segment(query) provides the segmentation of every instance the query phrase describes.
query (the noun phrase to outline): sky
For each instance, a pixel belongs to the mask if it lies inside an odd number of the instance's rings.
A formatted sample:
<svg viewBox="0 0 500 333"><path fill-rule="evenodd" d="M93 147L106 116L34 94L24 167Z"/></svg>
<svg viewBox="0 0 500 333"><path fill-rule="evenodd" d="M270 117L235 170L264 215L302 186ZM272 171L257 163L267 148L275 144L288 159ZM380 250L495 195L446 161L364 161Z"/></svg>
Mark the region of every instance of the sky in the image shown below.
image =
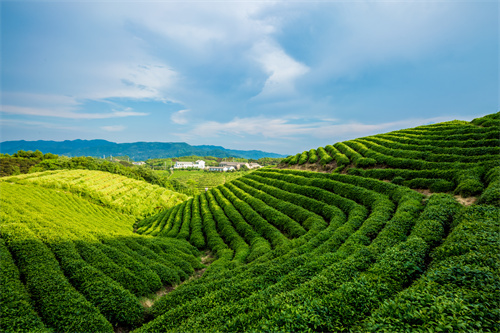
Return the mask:
<svg viewBox="0 0 500 333"><path fill-rule="evenodd" d="M219 145L229 149L260 150L288 155L354 138L453 119L468 120L499 111L499 3L495 1L191 1L2 1L0 5L1 59L0 141L21 140L46 140L103 139L115 142L186 142L192 145Z"/></svg>

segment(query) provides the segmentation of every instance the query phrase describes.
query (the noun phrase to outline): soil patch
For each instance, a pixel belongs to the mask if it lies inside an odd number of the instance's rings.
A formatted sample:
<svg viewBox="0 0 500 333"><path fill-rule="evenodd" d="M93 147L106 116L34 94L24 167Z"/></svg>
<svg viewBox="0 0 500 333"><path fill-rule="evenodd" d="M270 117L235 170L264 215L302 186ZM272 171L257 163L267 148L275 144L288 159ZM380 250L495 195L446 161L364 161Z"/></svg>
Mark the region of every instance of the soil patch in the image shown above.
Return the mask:
<svg viewBox="0 0 500 333"><path fill-rule="evenodd" d="M432 192L428 189L413 189L416 191L422 194L423 194L428 197L429 196L433 194L433 192Z"/></svg>
<svg viewBox="0 0 500 333"><path fill-rule="evenodd" d="M455 195L454 198L461 204L465 206L469 206L477 202L478 198L476 197L470 197L464 198L459 195Z"/></svg>

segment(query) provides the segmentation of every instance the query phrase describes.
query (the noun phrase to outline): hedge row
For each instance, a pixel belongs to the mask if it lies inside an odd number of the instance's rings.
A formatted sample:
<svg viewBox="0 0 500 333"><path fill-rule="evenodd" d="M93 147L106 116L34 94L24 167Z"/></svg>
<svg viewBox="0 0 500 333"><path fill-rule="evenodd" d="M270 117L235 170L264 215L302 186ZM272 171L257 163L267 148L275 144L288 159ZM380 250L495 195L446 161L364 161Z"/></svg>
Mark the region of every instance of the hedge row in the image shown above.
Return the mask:
<svg viewBox="0 0 500 333"><path fill-rule="evenodd" d="M483 192L478 201L478 204L488 204L498 206L500 206L500 166L496 166L498 167L493 168L486 173L485 180L487 187Z"/></svg>
<svg viewBox="0 0 500 333"><path fill-rule="evenodd" d="M3 226L1 232L11 253L15 255L18 267L25 280L28 289L44 322L57 331L66 332L81 332L86 331L113 332L113 327L97 309L79 293L71 285L62 272L58 262L50 250L23 224L12 223Z"/></svg>
<svg viewBox="0 0 500 333"><path fill-rule="evenodd" d="M456 162L465 163L476 163L488 160L500 160L497 154L500 150L494 153L477 155L461 155L458 147L453 154L437 154L426 151L417 150L399 149L396 148L391 145L382 145L370 140L361 139L357 139L352 142L361 143L365 147L361 146L357 149L364 149L364 147L384 155L408 159L420 160L432 162L445 162L452 163Z"/></svg>
<svg viewBox="0 0 500 333"><path fill-rule="evenodd" d="M220 207L224 210L225 214L232 223L235 229L250 246L250 251L248 257L246 258L246 262L250 262L260 256L265 254L271 250L271 246L269 241L258 233L254 229L243 217L240 213L226 197L221 192L218 187L211 190Z"/></svg>
<svg viewBox="0 0 500 333"><path fill-rule="evenodd" d="M158 236L167 236L173 227L175 221L178 213L182 206L183 205L177 205L170 209L169 208L170 212L169 215L162 230L156 235Z"/></svg>
<svg viewBox="0 0 500 333"><path fill-rule="evenodd" d="M469 168L475 166L475 163L447 162L432 162L416 159L395 157L370 149L364 144L358 141L347 141L344 143L354 150L365 156L372 158L377 163L383 164L391 168L414 169L420 170L423 169L448 169Z"/></svg>
<svg viewBox="0 0 500 333"><path fill-rule="evenodd" d="M146 331L151 331L171 329L179 329L178 324L187 318L185 313L199 313L209 311L210 307L203 305L206 302L222 304L222 301L215 301L214 297L218 298L231 296L230 299L240 298L245 294L242 289L244 285L247 289L251 286L255 291L255 287L261 287L265 281L266 285L273 284L276 278L283 276L283 272L288 272L294 267L298 268L308 260L305 258L298 262L298 265L294 265L299 259L291 257L289 261L284 262L279 267L274 262L271 266L268 262L261 264L263 270L256 270L253 274L257 280L252 279L252 283L240 275L236 281L239 287L234 287L238 291L237 295L225 289L222 291L216 292L206 296L202 300L198 298L191 305L187 305L173 309L162 315L153 322L142 329ZM345 235L346 229L339 229L337 241L337 247L341 244L342 235ZM392 210L392 205L389 201L389 209L384 217L390 217ZM355 207L352 211L353 217L351 221L356 221ZM324 267L317 262L315 266L310 267L310 269ZM357 219L359 225L364 219L362 214L361 219ZM293 285L294 279L289 279L288 283ZM231 282L227 281L228 286L234 284ZM193 330L192 326L187 325L183 328L189 327ZM209 318L218 318L213 315ZM308 272L311 270L306 270L301 272ZM258 272L266 272L264 275ZM223 318L220 320L226 320L229 318ZM206 329L213 326L205 326ZM319 253L325 253L324 250ZM233 312L231 310L227 315ZM331 242L330 246L334 246Z"/></svg>
<svg viewBox="0 0 500 333"><path fill-rule="evenodd" d="M308 162L311 163L316 163L318 160L318 155L316 151L316 149L310 149L308 155L309 157Z"/></svg>
<svg viewBox="0 0 500 333"><path fill-rule="evenodd" d="M497 331L500 305L498 295L500 291L500 277L498 271L498 230L500 226L498 217L500 213L497 207L471 206L456 215L454 228L443 244L432 253L433 261L421 279L392 299L387 299L360 326L360 330L374 332L415 331L458 331L462 332L483 331Z"/></svg>
<svg viewBox="0 0 500 333"><path fill-rule="evenodd" d="M157 236L165 227L172 211L173 210L169 209L159 216L155 224L151 226L151 230L149 234L152 236Z"/></svg>
<svg viewBox="0 0 500 333"><path fill-rule="evenodd" d="M350 162L349 158L344 154L339 151L338 149L331 145L328 145L324 148L337 163L338 166L344 166L349 164Z"/></svg>
<svg viewBox="0 0 500 333"><path fill-rule="evenodd" d="M183 219L183 215L185 210L186 202L176 206L177 208L178 206L176 214L173 219L170 229L163 234L168 237L176 237L179 232L184 220Z"/></svg>
<svg viewBox="0 0 500 333"><path fill-rule="evenodd" d="M269 206L292 219L304 227L303 229L316 223L321 224L325 223L322 217L315 213L308 210L300 205L290 202L285 199L291 196L290 194L277 188L270 188L266 185L244 178L232 181L231 188L232 190L234 185L241 191L234 191L242 199L252 197L259 200ZM247 194L244 196L240 194L242 192Z"/></svg>
<svg viewBox="0 0 500 333"><path fill-rule="evenodd" d="M49 332L35 310L29 294L21 281L19 272L8 249L7 248L3 239L0 239L0 330L4 332Z"/></svg>
<svg viewBox="0 0 500 333"><path fill-rule="evenodd" d="M256 211L265 219L272 225L277 228L288 238L294 238L302 236L306 233L306 229L310 229L310 222L312 221L307 221L305 225L300 225L299 223L283 212L284 208L276 209L266 203L260 199L248 194L244 195L240 192L240 196ZM292 204L296 204L296 202L291 202ZM238 184L238 182L234 182L234 184Z"/></svg>
<svg viewBox="0 0 500 333"><path fill-rule="evenodd" d="M428 153L439 155L458 155L463 157L468 156L474 156L498 154L500 153L500 146L482 146L469 148L459 147L441 147L430 144L410 143L404 143L389 139L386 139L378 135L373 136L362 138L359 140L369 141L383 146L388 148L406 151L416 151L421 152L421 156L425 155Z"/></svg>
<svg viewBox="0 0 500 333"><path fill-rule="evenodd" d="M190 227L192 216L191 209L193 201L193 199L192 198L185 202L182 220L182 224L180 228L179 232L176 236L176 238L183 239L188 239L190 234Z"/></svg>
<svg viewBox="0 0 500 333"><path fill-rule="evenodd" d="M199 196L193 197L192 207L191 211L192 215L190 223L191 234L189 240L189 242L199 249L203 249L206 247L206 243L205 238L203 232L203 224L201 215L200 210L200 200Z"/></svg>
<svg viewBox="0 0 500 333"><path fill-rule="evenodd" d="M367 158L362 155L347 145L346 142L339 142L334 145L334 147L344 154L353 162L355 166L360 167L367 167L374 166L377 162L375 159L371 158Z"/></svg>
<svg viewBox="0 0 500 333"><path fill-rule="evenodd" d="M248 194L232 184L230 183L220 189L225 196L241 214L253 227L258 233L267 239L274 248L279 247L284 247L289 245L288 239L275 227L265 219L264 213L262 213L262 217L259 213L260 209L254 210L250 203L254 198ZM263 208L263 202L254 201L254 203L259 208ZM275 211L276 215L280 215L280 211Z"/></svg>
<svg viewBox="0 0 500 333"><path fill-rule="evenodd" d="M250 250L249 245L245 241L238 233L233 226L230 220L226 216L222 208L218 204L214 196L211 191L206 192L206 196L208 200L210 210L215 221L217 225L217 230L224 239L230 246L230 248L234 250L234 260L239 263L243 263L249 254Z"/></svg>
<svg viewBox="0 0 500 333"><path fill-rule="evenodd" d="M305 164L308 160L309 159L308 155L308 151L304 151L300 156L298 160L298 164L300 165Z"/></svg>
<svg viewBox="0 0 500 333"><path fill-rule="evenodd" d="M480 139L476 140L472 139L464 140L433 140L422 136L418 136L412 137L401 135L397 135L397 132L393 132L392 134L378 134L374 137L386 139L396 142L407 144L413 144L418 145L440 147L453 148L459 148L466 149L480 147L498 147L500 142L499 138L487 139Z"/></svg>
<svg viewBox="0 0 500 333"><path fill-rule="evenodd" d="M350 218L349 223L354 223L350 227L346 226L346 229L342 227L342 221L335 226L329 231L331 236L331 232L339 236L333 236L327 247L319 250L318 254L328 252L327 248L331 249L335 249L334 241L335 239L338 247L342 242L342 240L345 235L347 230L351 230L351 231L356 229L356 223L359 227L363 220L366 215L366 210L362 210L360 211L359 206L353 203L354 206L350 212ZM176 323L178 323L180 317L184 317L182 314L182 309L170 311L168 315L166 314L162 316L162 320L158 320L166 324L167 321L170 327L175 327ZM184 297L182 301L178 300L178 302L168 302L171 304L177 304L181 303L184 304L186 300ZM392 210L392 206L389 201L389 210L385 216L390 216ZM283 263L283 269L287 268L290 269L290 263ZM262 274L258 271L254 274L260 277ZM276 263L274 263L269 266L265 267L276 267ZM147 331L152 330L152 326L147 326ZM175 293L174 293L168 297L169 299L173 298ZM294 278L288 281L293 284ZM252 285L261 285L261 282L256 283ZM202 285L197 291L200 289L204 289L204 285ZM167 318L167 317L171 318L165 321L163 319ZM317 243L316 241L316 246L322 243L321 242ZM328 242L328 238L322 240ZM315 244L315 242L311 242L306 244L308 245L311 243ZM166 328L165 326L162 326L162 330ZM334 231L339 227L338 232ZM228 285L232 283L227 281ZM270 269L266 269L263 271L267 271ZM266 264L261 265L268 265L268 263L264 263ZM307 255L310 253L306 251ZM186 297L186 293L181 293L185 295ZM316 267L322 267L321 265ZM196 294L199 295L199 293Z"/></svg>
<svg viewBox="0 0 500 333"><path fill-rule="evenodd" d="M58 260L61 268L70 282L87 300L91 302L110 323L114 326L118 325L135 326L141 322L143 317L142 308L137 299L132 293L113 280L98 269L92 266L82 259L72 241L66 237L61 237L61 232L54 232L49 229L43 229L39 228L37 232L39 236L47 245Z"/></svg>
<svg viewBox="0 0 500 333"><path fill-rule="evenodd" d="M314 274L311 279L300 284L294 289L284 293L280 292L270 300L262 294L257 304L252 304L250 309L246 308L241 315L233 319L225 326L225 330L239 330L244 327L248 329L265 330L281 330L302 331L306 326L301 319L307 321L313 317L320 320L322 315L308 316L306 312L315 308L310 306L340 285L369 267L373 261L375 253L383 252L383 248L389 246L400 239L396 234L406 232L402 226L411 227L411 222L421 209L420 205L413 198L402 197L399 204L398 209L392 219L388 222L392 214L392 207L390 203L381 205L345 243L335 252L330 254L334 263L319 273ZM367 251L366 246L374 236L375 245L371 251ZM394 225L386 232L384 226ZM300 303L304 306L296 306Z"/></svg>
<svg viewBox="0 0 500 333"><path fill-rule="evenodd" d="M383 180L391 180L396 177L400 177L404 180L410 180L414 178L428 178L430 179L435 178L444 179L448 181L452 181L456 178L457 170L451 169L444 170L434 169L422 170L400 169L394 169L390 168L382 169L366 169L352 168L347 171L349 175L365 177L378 179Z"/></svg>
<svg viewBox="0 0 500 333"><path fill-rule="evenodd" d="M334 158L328 154L324 147L319 147L317 150L318 158L319 156L319 161L320 165L324 165L328 164L334 160Z"/></svg>

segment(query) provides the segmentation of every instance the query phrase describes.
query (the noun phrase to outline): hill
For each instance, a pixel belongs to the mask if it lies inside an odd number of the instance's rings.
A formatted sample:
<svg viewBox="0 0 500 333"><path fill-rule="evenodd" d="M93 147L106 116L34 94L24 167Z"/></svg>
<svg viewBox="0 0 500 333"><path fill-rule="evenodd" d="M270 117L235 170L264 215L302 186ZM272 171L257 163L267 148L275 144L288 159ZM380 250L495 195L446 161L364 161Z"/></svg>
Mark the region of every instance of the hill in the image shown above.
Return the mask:
<svg viewBox="0 0 500 333"><path fill-rule="evenodd" d="M50 171L0 178L0 181L13 182L20 184L32 183L43 187L60 189L74 193L89 198L95 203L109 207L124 213L140 217L147 216L164 209L169 208L188 199L186 195L178 193L157 185L153 185L143 181L133 179L123 176L106 172L90 170L80 170L62 170Z"/></svg>
<svg viewBox="0 0 500 333"><path fill-rule="evenodd" d="M128 156L134 160L145 160L159 158L166 158L195 155L200 156L212 156L221 158L234 157L253 159L257 159L267 157L277 158L285 156L279 154L271 153L255 150L247 151L226 149L220 146L200 145L202 146L192 146L186 143L141 142L129 143L116 143L103 140L68 140L60 142L52 141L27 141L21 140L19 141L6 141L0 143L0 152L4 154L12 154L20 150L31 151L39 150L45 153L49 153L68 156L87 156L100 157L113 155L114 156Z"/></svg>
<svg viewBox="0 0 500 333"><path fill-rule="evenodd" d="M199 248L209 247L218 257L203 277L192 283L183 285L154 304L151 313L154 318L136 332L219 331L407 331L421 330L493 331L498 327L500 284L498 251L500 219L500 173L498 147L498 113L472 122L452 122L394 132L388 135L406 142L377 146L364 138L291 156L285 162L293 166L300 160L304 168L335 170L331 173L284 169L262 169L207 192L164 212L138 223L138 233L186 239ZM433 191L480 196L478 204L468 207L461 206L450 193L422 194L403 185L411 185L420 189L432 187ZM377 172L384 173L380 180L373 177ZM478 292L477 283L483 286Z"/></svg>
<svg viewBox="0 0 500 333"><path fill-rule="evenodd" d="M24 185L1 181L0 186L1 193L0 264L0 330L4 332L21 331L54 332L113 332L114 327L131 327L139 325L143 320L144 310L138 298L160 289L164 285L172 285L184 280L197 269L202 267L197 257L198 251L184 241L138 236L132 232L133 217L89 202L74 194L29 184Z"/></svg>
<svg viewBox="0 0 500 333"><path fill-rule="evenodd" d="M320 171L333 170L354 175L384 180L416 189L429 189L433 192L444 192L451 191L466 197L482 194L486 184L496 188L496 184L488 179L497 176L493 168L500 166L500 113L496 113L469 122L455 121L424 126L356 139L302 152L282 160L281 167ZM488 189L483 197L482 203L490 192Z"/></svg>
<svg viewBox="0 0 500 333"><path fill-rule="evenodd" d="M139 332L220 331L230 332L261 331L377 332L424 331L498 331L500 314L500 185L499 146L498 129L500 113L469 122L457 121L414 128L340 143L291 156L278 168L263 168L214 188L163 211L135 222L133 217L88 202L74 194L27 183L0 182L2 206L1 244L2 262L10 270L0 269L0 277L19 290L15 295L2 290L2 312L16 315L0 316L1 329L45 330L68 332L78 330L68 324L77 320L66 308L76 307L83 314L77 319L93 330L110 330L108 325L89 304L110 304L98 309L108 322ZM126 268L144 278L143 283L130 284L151 289L131 292L136 297L178 281L202 266L196 258L202 250L216 257L201 275L172 288L147 309L130 304L126 313L120 305L125 302L105 303L128 296L111 288L99 294L86 279L101 277L111 286L123 281L109 266ZM100 266L78 248L82 242L100 250L110 260ZM51 282L65 280L73 286L68 297L53 298L56 291ZM179 279L174 279L161 267L177 266ZM478 201L463 206L456 198L472 196ZM20 303L27 305L23 318L16 312ZM136 261L126 267L121 255ZM46 265L36 258L47 258L51 258ZM180 257L190 265L185 267L178 262ZM145 278L150 271L159 278ZM68 258L79 263L69 267ZM86 271L89 264L96 270ZM40 294L46 289L47 299ZM132 223L137 233L131 233ZM30 253L45 253L35 257Z"/></svg>

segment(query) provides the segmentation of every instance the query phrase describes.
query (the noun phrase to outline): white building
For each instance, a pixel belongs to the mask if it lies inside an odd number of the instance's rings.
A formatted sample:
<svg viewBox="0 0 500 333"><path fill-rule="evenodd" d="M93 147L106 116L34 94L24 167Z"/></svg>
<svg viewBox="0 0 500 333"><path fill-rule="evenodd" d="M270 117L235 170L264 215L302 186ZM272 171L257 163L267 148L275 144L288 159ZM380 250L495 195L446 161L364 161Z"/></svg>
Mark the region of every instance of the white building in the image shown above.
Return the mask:
<svg viewBox="0 0 500 333"><path fill-rule="evenodd" d="M143 161L139 161L141 162L132 162L133 165L136 165L141 166L147 164Z"/></svg>
<svg viewBox="0 0 500 333"><path fill-rule="evenodd" d="M228 166L218 166L220 167L215 166L211 166L207 169L210 171L221 172L234 171L234 167L232 166L226 167Z"/></svg>
<svg viewBox="0 0 500 333"><path fill-rule="evenodd" d="M224 167L224 166L228 167L231 166L238 170L243 166L245 166L249 169L257 168L261 168L262 166L257 163L253 163L237 162L220 162L219 165L220 167Z"/></svg>
<svg viewBox="0 0 500 333"><path fill-rule="evenodd" d="M205 167L205 162L202 160L197 160L195 163L191 162L187 162L177 161L174 166L175 169L184 168L195 168L204 169Z"/></svg>

